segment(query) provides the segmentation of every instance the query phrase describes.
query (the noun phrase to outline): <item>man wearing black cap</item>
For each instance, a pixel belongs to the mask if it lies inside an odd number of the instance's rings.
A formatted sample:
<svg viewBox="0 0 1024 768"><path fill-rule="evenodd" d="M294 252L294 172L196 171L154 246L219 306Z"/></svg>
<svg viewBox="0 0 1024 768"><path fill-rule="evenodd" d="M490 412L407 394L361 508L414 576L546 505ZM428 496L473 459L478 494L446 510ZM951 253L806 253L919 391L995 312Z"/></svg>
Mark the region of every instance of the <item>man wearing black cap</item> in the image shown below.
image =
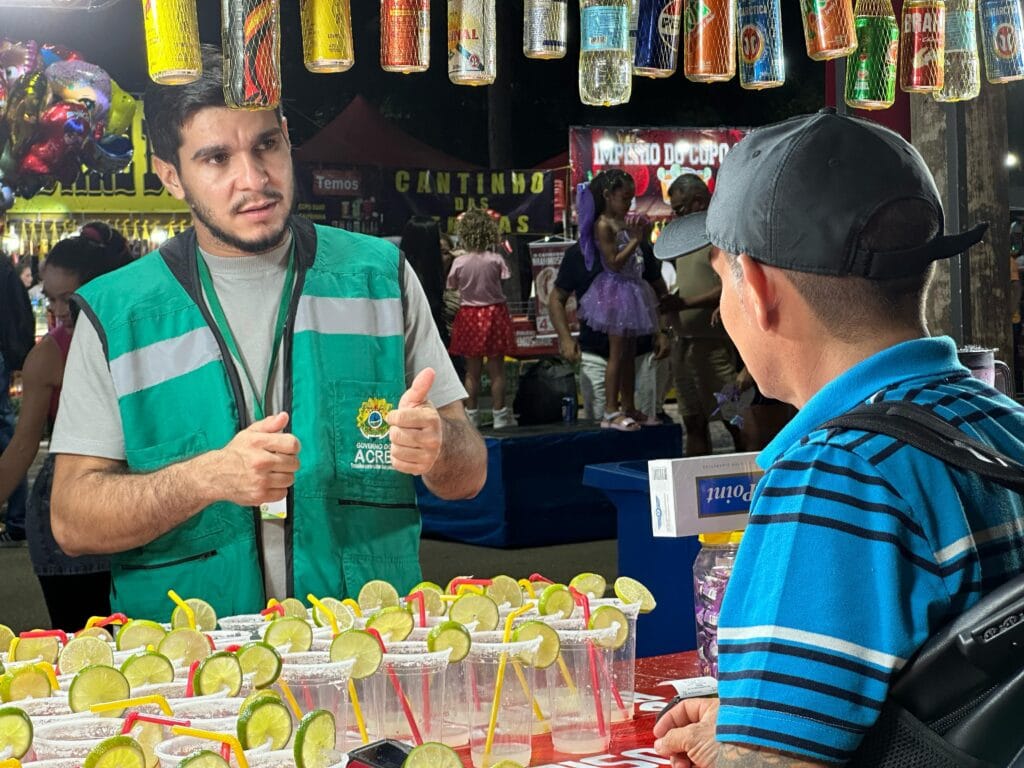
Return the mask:
<svg viewBox="0 0 1024 768"><path fill-rule="evenodd" d="M660 257L673 257L712 245L711 262L722 281L721 319L762 391L801 409L758 458L766 473L755 491L747 527L719 619L719 700L691 699L676 706L655 728L655 748L681 766L813 766L848 762L877 718L892 678L931 634L1024 568L1024 503L1019 495L965 473L890 437L848 429L821 430L818 426L868 401L912 401L1019 462L1024 458L1024 409L976 379L958 363L952 339L929 336L922 309L934 261L958 254L982 239L984 225L961 235L943 236L943 212L934 181L917 151L896 134L870 123L826 111L753 131L724 160L709 210L673 221L655 244Z"/></svg>

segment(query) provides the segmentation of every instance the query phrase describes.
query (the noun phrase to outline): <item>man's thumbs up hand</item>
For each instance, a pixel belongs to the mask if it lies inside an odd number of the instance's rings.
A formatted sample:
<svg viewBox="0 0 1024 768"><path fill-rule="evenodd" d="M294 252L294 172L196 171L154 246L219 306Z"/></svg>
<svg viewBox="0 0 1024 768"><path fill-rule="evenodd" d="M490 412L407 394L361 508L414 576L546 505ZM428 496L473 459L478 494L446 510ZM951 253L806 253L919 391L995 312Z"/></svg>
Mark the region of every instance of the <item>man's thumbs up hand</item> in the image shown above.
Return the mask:
<svg viewBox="0 0 1024 768"><path fill-rule="evenodd" d="M435 378L435 371L429 367L418 373L408 390L401 397L398 407L387 415L387 421L390 426L389 436L391 441L391 464L398 471L412 475L424 475L432 469L441 453L443 438L443 427L440 415L429 401L429 393Z"/></svg>

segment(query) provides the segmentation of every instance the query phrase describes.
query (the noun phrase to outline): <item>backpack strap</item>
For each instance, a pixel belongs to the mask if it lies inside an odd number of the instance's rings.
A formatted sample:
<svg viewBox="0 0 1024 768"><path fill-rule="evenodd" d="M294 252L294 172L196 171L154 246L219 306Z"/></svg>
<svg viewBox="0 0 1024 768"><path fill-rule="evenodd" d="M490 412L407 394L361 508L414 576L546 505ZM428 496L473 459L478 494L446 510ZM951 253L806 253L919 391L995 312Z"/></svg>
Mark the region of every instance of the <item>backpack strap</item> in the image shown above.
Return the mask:
<svg viewBox="0 0 1024 768"><path fill-rule="evenodd" d="M1024 466L990 446L970 437L921 405L902 401L882 401L862 405L819 426L825 429L852 429L889 436L926 453L951 466L974 473L1024 495Z"/></svg>

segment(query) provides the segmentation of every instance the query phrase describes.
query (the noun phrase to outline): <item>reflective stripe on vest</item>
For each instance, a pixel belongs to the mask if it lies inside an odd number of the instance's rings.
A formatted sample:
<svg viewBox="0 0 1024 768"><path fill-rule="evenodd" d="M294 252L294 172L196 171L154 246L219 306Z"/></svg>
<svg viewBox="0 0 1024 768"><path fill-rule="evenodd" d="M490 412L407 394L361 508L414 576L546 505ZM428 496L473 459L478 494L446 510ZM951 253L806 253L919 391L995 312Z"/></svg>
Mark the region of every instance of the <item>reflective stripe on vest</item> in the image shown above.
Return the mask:
<svg viewBox="0 0 1024 768"><path fill-rule="evenodd" d="M110 370L118 397L123 397L157 385L196 370L212 362L220 361L220 353L215 337L207 326L173 338L160 341L124 354L110 362Z"/></svg>
<svg viewBox="0 0 1024 768"><path fill-rule="evenodd" d="M298 304L294 327L295 333L310 331L328 335L345 334L364 336L400 336L404 334L404 321L400 299L337 298L333 297L301 296Z"/></svg>

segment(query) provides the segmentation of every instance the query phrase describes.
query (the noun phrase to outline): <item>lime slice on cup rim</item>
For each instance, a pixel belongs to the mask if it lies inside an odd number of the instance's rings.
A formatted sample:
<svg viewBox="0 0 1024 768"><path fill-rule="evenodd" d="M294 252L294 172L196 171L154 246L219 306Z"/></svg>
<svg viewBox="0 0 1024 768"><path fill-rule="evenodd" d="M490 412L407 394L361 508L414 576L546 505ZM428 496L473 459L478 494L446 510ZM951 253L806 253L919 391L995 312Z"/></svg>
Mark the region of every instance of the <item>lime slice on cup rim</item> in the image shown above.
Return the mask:
<svg viewBox="0 0 1024 768"><path fill-rule="evenodd" d="M68 704L73 713L87 711L94 705L130 699L130 686L124 674L112 667L104 665L93 665L78 672L72 680L68 692ZM114 710L100 713L100 717L119 717L124 710Z"/></svg>
<svg viewBox="0 0 1024 768"><path fill-rule="evenodd" d="M184 602L192 609L195 621L195 628L201 632L209 632L216 629L218 618L215 610L207 601L197 598L188 598ZM176 605L171 615L171 622L172 629L190 627L187 614L181 607Z"/></svg>
<svg viewBox="0 0 1024 768"><path fill-rule="evenodd" d="M326 768L335 760L336 736L336 725L334 715L327 710L313 710L305 715L300 721L295 737L293 752L297 768Z"/></svg>
<svg viewBox="0 0 1024 768"><path fill-rule="evenodd" d="M119 629L116 638L116 649L121 650L130 650L136 648L145 648L151 645L156 648L168 632L157 622L142 619L140 620L129 620Z"/></svg>
<svg viewBox="0 0 1024 768"><path fill-rule="evenodd" d="M193 753L185 758L179 763L178 768L230 768L230 763L219 754L211 750L203 749Z"/></svg>
<svg viewBox="0 0 1024 768"><path fill-rule="evenodd" d="M350 675L352 680L359 680L369 677L378 670L383 660L383 652L377 639L371 634L363 630L354 629L341 633L335 637L330 648L329 657L332 662L356 660Z"/></svg>
<svg viewBox="0 0 1024 768"><path fill-rule="evenodd" d="M251 749L265 746L269 742L269 750L281 750L288 744L293 732L291 712L279 698L263 696L252 700L240 710L237 722L237 735L243 749Z"/></svg>
<svg viewBox="0 0 1024 768"><path fill-rule="evenodd" d="M155 651L143 651L125 659L120 668L133 689L148 684L164 684L174 682L174 668L172 662L165 656Z"/></svg>
<svg viewBox="0 0 1024 768"><path fill-rule="evenodd" d="M357 603L363 613L386 607L397 606L401 603L396 589L388 582L381 580L370 580L363 585L358 594Z"/></svg>
<svg viewBox="0 0 1024 768"><path fill-rule="evenodd" d="M523 603L523 597L521 589L517 581L506 575L498 575L493 578L490 585L485 588L485 594L493 599L498 606L507 604L513 609L521 607Z"/></svg>
<svg viewBox="0 0 1024 768"><path fill-rule="evenodd" d="M377 630L387 643L404 641L412 631L415 625L412 615L402 607L393 606L382 609L367 620L366 627Z"/></svg>
<svg viewBox="0 0 1024 768"><path fill-rule="evenodd" d="M243 673L238 657L233 653L221 651L212 654L200 662L194 678L194 685L197 695L204 696L223 692L228 697L234 697L240 692L243 682Z"/></svg>
<svg viewBox="0 0 1024 768"><path fill-rule="evenodd" d="M20 760L28 751L32 744L34 732L32 722L28 715L21 709L14 707L2 707L0 711L0 755L10 749L10 757Z"/></svg>
<svg viewBox="0 0 1024 768"><path fill-rule="evenodd" d="M640 604L639 612L643 614L649 613L655 609L657 604L653 595L647 587L637 580L624 576L619 576L613 584L614 595L627 604Z"/></svg>
<svg viewBox="0 0 1024 768"><path fill-rule="evenodd" d="M178 628L170 631L159 643L157 650L174 662L189 667L193 662L205 659L212 651L208 638L198 631L187 628Z"/></svg>
<svg viewBox="0 0 1024 768"><path fill-rule="evenodd" d="M402 768L462 768L463 764L457 753L449 746L436 742L427 742L418 746L414 747L402 763Z"/></svg>
<svg viewBox="0 0 1024 768"><path fill-rule="evenodd" d="M560 653L560 638L555 629L545 622L533 620L525 622L515 629L513 635L513 642L529 641L538 637L542 638L538 648L529 660L530 666L539 669L545 669L555 663Z"/></svg>
<svg viewBox="0 0 1024 768"><path fill-rule="evenodd" d="M449 618L464 625L476 622L477 631L492 631L497 628L500 618L498 606L492 598L472 592L466 592L452 603L449 612Z"/></svg>
<svg viewBox="0 0 1024 768"><path fill-rule="evenodd" d="M257 688L266 688L275 682L281 674L282 661L280 656L274 647L265 641L251 641L236 652L244 674L253 674L253 685Z"/></svg>
<svg viewBox="0 0 1024 768"><path fill-rule="evenodd" d="M5 673L0 679L0 700L8 702L31 698L37 699L50 697L52 693L52 688L50 680L47 674L33 666L26 666Z"/></svg>
<svg viewBox="0 0 1024 768"><path fill-rule="evenodd" d="M88 666L99 664L113 666L113 652L109 644L97 638L86 636L72 638L61 652L59 658L59 667L62 674L74 674Z"/></svg>
<svg viewBox="0 0 1024 768"><path fill-rule="evenodd" d="M595 639L596 644L607 649L616 650L620 648L627 642L629 634L629 625L626 615L617 607L610 605L604 605L595 609L591 615L588 629L595 630L601 630L615 626L618 630L609 640Z"/></svg>
<svg viewBox="0 0 1024 768"><path fill-rule="evenodd" d="M146 768L146 759L142 747L134 738L126 735L109 737L101 742L88 753L83 764L83 768Z"/></svg>
<svg viewBox="0 0 1024 768"><path fill-rule="evenodd" d="M563 584L550 584L544 589L539 598L537 607L539 614L545 616L559 614L565 619L571 618L576 606L568 587Z"/></svg>
<svg viewBox="0 0 1024 768"><path fill-rule="evenodd" d="M291 616L287 616L271 621L264 634L263 640L275 649L284 648L287 653L299 653L309 651L312 646L313 636L313 630L306 620Z"/></svg>
<svg viewBox="0 0 1024 768"><path fill-rule="evenodd" d="M577 575L569 582L569 586L574 588L578 591L589 596L591 598L602 598L607 588L607 583L605 578L598 574L590 572L585 572Z"/></svg>
<svg viewBox="0 0 1024 768"><path fill-rule="evenodd" d="M429 652L435 652L450 649L449 664L461 662L469 653L472 642L471 635L464 625L455 621L446 621L432 628L426 637L426 644Z"/></svg>

